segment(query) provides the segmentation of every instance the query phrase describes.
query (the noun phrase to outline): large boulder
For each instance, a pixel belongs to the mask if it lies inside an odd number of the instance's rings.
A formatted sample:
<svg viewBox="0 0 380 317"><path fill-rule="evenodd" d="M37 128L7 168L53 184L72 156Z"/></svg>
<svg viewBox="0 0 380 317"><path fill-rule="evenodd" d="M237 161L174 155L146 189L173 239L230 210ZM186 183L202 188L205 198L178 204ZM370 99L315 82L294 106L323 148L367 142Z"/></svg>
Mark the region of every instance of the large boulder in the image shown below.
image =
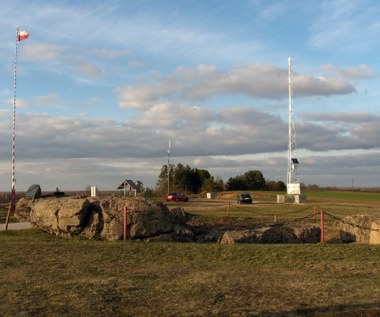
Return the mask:
<svg viewBox="0 0 380 317"><path fill-rule="evenodd" d="M312 225L294 224L286 224L284 225L277 225L269 227L268 229L262 232L261 242L264 243L316 243L320 242L321 234L320 227Z"/></svg>
<svg viewBox="0 0 380 317"><path fill-rule="evenodd" d="M340 239L344 242L348 243L352 242L356 242L369 243L372 230L371 229L372 223L380 221L380 215L367 215L360 215L346 216L341 220L336 222L335 225L340 231Z"/></svg>
<svg viewBox="0 0 380 317"><path fill-rule="evenodd" d="M127 235L129 239L143 239L164 234L171 234L172 240L176 239L176 231L181 239L185 236L192 237L187 228L181 229L186 223L186 214L180 207L170 210L163 204L144 199L112 196L102 197L82 197L77 196L53 198L31 199L21 198L16 205L16 215L20 220L29 221L36 227L42 230L58 236L70 237L79 235L92 239L119 240L123 238L124 230L124 208L126 208Z"/></svg>
<svg viewBox="0 0 380 317"><path fill-rule="evenodd" d="M255 231L250 229L244 229L242 230L230 230L225 232L221 237L218 242L221 244L225 244L244 243L252 243L259 242L259 240Z"/></svg>
<svg viewBox="0 0 380 317"><path fill-rule="evenodd" d="M370 244L380 244L380 219L373 222L372 221L371 227L370 240Z"/></svg>
<svg viewBox="0 0 380 317"><path fill-rule="evenodd" d="M300 224L294 225L287 224L285 225L277 225L269 227L265 227L252 230L252 229L226 231L219 240L219 244L244 243L319 243L321 234L320 228L315 226L299 225Z"/></svg>
<svg viewBox="0 0 380 317"><path fill-rule="evenodd" d="M86 221L91 211L89 200L83 198L77 199L61 198L63 199L36 199L31 207L30 217L30 221L34 226L38 227L42 230L57 235L66 236L79 235L87 224Z"/></svg>
<svg viewBox="0 0 380 317"><path fill-rule="evenodd" d="M90 239L117 240L123 239L124 233L124 210L126 208L127 238L149 241L162 241L201 242L205 243L218 242L222 244L241 243L316 243L320 241L321 232L319 227L296 224L277 225L265 227L232 225L215 227L211 225L197 227L189 224L187 215L182 208L174 208L170 210L167 206L161 203L139 198L109 196L99 197L48 197L37 199L29 199L23 198L19 200L16 206L16 215L20 220L29 221L36 227L51 234L64 237L81 236Z"/></svg>

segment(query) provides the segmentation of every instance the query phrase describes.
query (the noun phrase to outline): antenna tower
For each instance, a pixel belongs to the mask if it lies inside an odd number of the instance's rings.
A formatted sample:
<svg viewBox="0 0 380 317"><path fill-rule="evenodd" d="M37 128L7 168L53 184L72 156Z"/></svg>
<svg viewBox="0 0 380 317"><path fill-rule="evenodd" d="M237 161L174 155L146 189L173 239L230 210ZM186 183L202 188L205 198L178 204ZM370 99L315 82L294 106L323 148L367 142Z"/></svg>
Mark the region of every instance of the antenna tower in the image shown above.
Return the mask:
<svg viewBox="0 0 380 317"><path fill-rule="evenodd" d="M300 189L299 178L298 174L297 167L299 163L296 157L296 134L294 121L293 114L293 81L292 60L289 56L288 61L288 68L289 96L289 108L288 143L288 159L287 182L287 195L300 195Z"/></svg>

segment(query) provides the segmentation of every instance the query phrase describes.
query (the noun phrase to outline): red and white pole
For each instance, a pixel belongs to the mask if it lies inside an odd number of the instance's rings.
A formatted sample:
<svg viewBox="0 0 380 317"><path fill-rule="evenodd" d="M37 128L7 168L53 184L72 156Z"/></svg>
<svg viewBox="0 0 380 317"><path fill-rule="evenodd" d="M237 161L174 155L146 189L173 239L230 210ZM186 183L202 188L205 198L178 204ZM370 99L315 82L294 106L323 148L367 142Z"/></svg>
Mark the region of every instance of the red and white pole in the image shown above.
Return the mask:
<svg viewBox="0 0 380 317"><path fill-rule="evenodd" d="M325 234L324 217L324 212L321 208L320 215L320 221L321 235L320 242L323 243L325 242Z"/></svg>
<svg viewBox="0 0 380 317"><path fill-rule="evenodd" d="M123 230L124 228L123 233L123 240L127 240L127 207L124 207L124 217Z"/></svg>
<svg viewBox="0 0 380 317"><path fill-rule="evenodd" d="M16 125L16 90L17 68L18 43L19 41L19 29L17 26L16 33L16 42L15 46L14 65L14 71L13 94L13 99L12 134L12 162L11 166L12 170L11 191L10 200L10 205L7 214L5 225L5 230L7 230L9 221L10 215L15 212L15 201L16 197L15 186L16 182L15 173L15 143L16 131L15 133Z"/></svg>

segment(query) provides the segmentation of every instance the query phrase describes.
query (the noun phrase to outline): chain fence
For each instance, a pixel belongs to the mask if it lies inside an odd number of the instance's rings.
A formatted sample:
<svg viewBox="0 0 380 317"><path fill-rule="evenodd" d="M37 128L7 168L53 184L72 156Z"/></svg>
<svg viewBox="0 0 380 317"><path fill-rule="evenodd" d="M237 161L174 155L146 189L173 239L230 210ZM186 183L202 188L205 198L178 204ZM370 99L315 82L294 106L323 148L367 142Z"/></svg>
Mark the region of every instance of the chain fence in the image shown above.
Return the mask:
<svg viewBox="0 0 380 317"><path fill-rule="evenodd" d="M340 222L346 225L359 229L373 231L380 231L380 228L374 228L363 226L353 223L350 222L344 219L338 217L330 213L326 212L324 212L324 214L330 217L335 220Z"/></svg>
<svg viewBox="0 0 380 317"><path fill-rule="evenodd" d="M314 205L314 209L313 213L301 217L295 218L289 221L285 222L286 224L293 223L301 222L308 219L312 218L318 215L319 214L321 218L322 216L322 212L324 216L327 216L336 221L348 226L350 226L358 229L371 231L375 231L379 232L380 230L380 225L379 228L374 228L362 225L357 224L346 220L331 213L332 212L323 211L323 209L319 208L318 209L316 205ZM311 207L306 207L308 208L300 209L300 210L289 213L288 214L299 212L303 212ZM344 215L344 214L336 212L339 214ZM319 209L321 211L316 211Z"/></svg>

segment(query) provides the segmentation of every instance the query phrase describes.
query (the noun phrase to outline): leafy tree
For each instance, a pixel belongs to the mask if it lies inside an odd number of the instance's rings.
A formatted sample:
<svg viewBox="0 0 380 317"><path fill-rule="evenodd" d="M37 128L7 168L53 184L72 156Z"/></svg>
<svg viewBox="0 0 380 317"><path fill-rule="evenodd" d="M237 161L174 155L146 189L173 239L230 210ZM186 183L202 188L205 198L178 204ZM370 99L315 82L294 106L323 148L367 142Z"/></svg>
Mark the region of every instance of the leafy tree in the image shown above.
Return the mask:
<svg viewBox="0 0 380 317"><path fill-rule="evenodd" d="M266 182L261 171L257 170L250 170L243 175L243 179L244 178L246 183L247 189L252 190L261 190L266 188Z"/></svg>
<svg viewBox="0 0 380 317"><path fill-rule="evenodd" d="M209 176L211 177L207 178L203 181L201 191L204 192L213 192L224 191L225 189L224 183L222 179L218 177L214 178L213 176Z"/></svg>
<svg viewBox="0 0 380 317"><path fill-rule="evenodd" d="M168 167L166 164L162 166L161 171L156 184L157 188L157 192L162 194L167 193L168 187ZM174 175L174 165L170 164L169 176L170 178L170 187L173 183Z"/></svg>
<svg viewBox="0 0 380 317"><path fill-rule="evenodd" d="M215 191L215 184L213 178L213 177L206 179L203 183L201 190L203 192L211 192Z"/></svg>
<svg viewBox="0 0 380 317"><path fill-rule="evenodd" d="M246 190L248 189L247 184L243 176L241 175L239 176L234 177L236 178L229 178L226 185L226 189L230 191L233 190Z"/></svg>
<svg viewBox="0 0 380 317"><path fill-rule="evenodd" d="M320 190L320 189L319 185L315 184L311 184L307 185L307 190L316 191Z"/></svg>
<svg viewBox="0 0 380 317"><path fill-rule="evenodd" d="M215 182L215 191L224 191L225 189L225 185L223 179L219 178L221 177L216 177Z"/></svg>
<svg viewBox="0 0 380 317"><path fill-rule="evenodd" d="M187 192L198 193L201 188L202 184L201 176L200 175L197 169L193 169L189 166L187 165L182 171L180 181L178 184L178 187Z"/></svg>
<svg viewBox="0 0 380 317"><path fill-rule="evenodd" d="M227 190L262 190L266 189L266 182L261 171L257 170L251 170L242 175L239 175L234 178L230 178L227 183L226 186Z"/></svg>
<svg viewBox="0 0 380 317"><path fill-rule="evenodd" d="M188 165L179 164L175 167L171 165L170 176L170 191L181 191L189 193L199 193L202 189L203 191L205 186L208 188L216 188L213 178L207 170L203 169L197 169L192 168ZM167 192L167 180L168 178L167 165L163 165L157 183L157 191L163 193Z"/></svg>
<svg viewBox="0 0 380 317"><path fill-rule="evenodd" d="M146 198L151 198L155 196L155 191L153 189L149 188L145 188L144 192L142 194L143 197Z"/></svg>
<svg viewBox="0 0 380 317"><path fill-rule="evenodd" d="M174 178L173 183L175 190L184 191L188 192L191 182L191 168L187 165L186 167L181 164L178 164L176 168L174 170Z"/></svg>
<svg viewBox="0 0 380 317"><path fill-rule="evenodd" d="M273 191L285 191L286 189L286 184L282 181L267 181L266 186L267 189Z"/></svg>
<svg viewBox="0 0 380 317"><path fill-rule="evenodd" d="M286 191L287 188L286 184L282 181L277 181L278 186L278 190L282 191Z"/></svg>
<svg viewBox="0 0 380 317"><path fill-rule="evenodd" d="M200 180L202 184L207 180L212 179L210 178L214 179L213 178L209 172L210 171L208 171L204 169L196 169L197 174L198 173Z"/></svg>

